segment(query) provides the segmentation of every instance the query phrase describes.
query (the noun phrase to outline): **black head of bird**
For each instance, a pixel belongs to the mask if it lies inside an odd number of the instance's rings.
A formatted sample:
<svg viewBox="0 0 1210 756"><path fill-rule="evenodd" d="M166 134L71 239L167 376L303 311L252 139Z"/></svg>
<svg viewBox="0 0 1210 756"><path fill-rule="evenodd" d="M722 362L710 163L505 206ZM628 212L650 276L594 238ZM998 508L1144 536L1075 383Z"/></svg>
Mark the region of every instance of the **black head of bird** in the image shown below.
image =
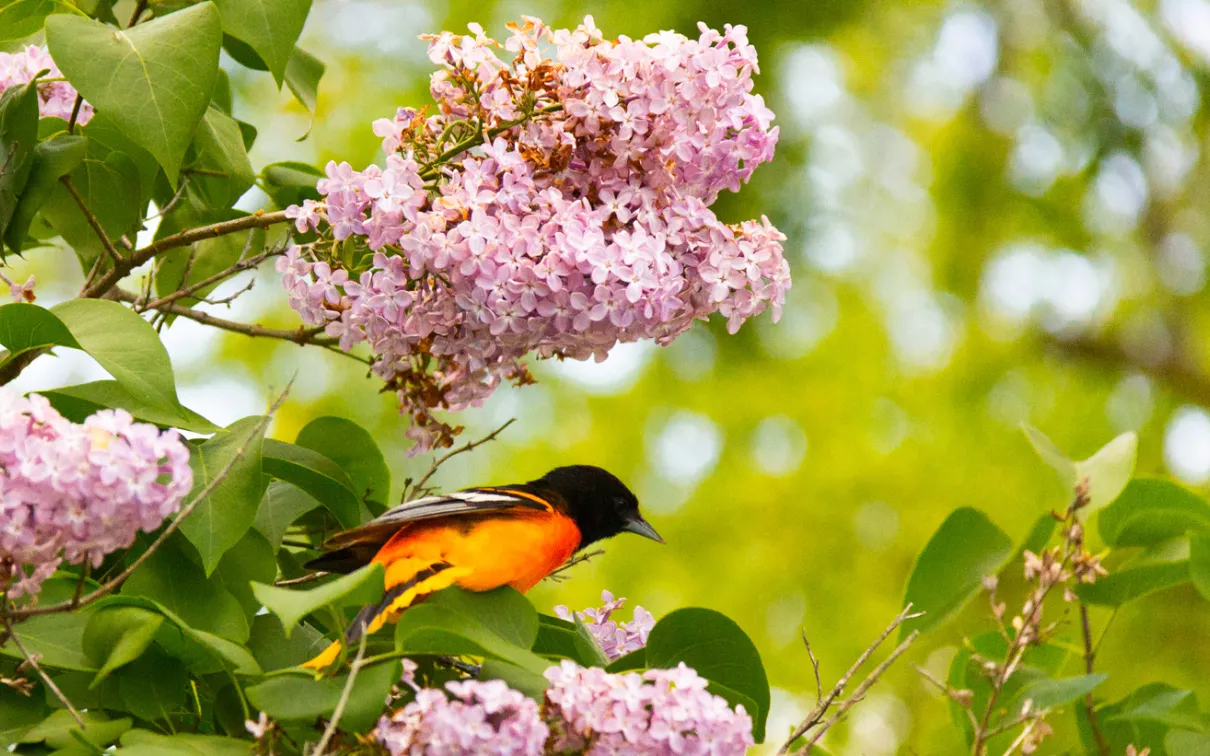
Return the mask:
<svg viewBox="0 0 1210 756"><path fill-rule="evenodd" d="M576 523L582 536L579 548L583 548L596 541L608 538L623 532L631 532L661 543L665 542L639 512L637 497L616 477L604 469L589 465L575 465L556 468L528 484L534 488L549 490L558 494L567 502L568 513Z"/></svg>

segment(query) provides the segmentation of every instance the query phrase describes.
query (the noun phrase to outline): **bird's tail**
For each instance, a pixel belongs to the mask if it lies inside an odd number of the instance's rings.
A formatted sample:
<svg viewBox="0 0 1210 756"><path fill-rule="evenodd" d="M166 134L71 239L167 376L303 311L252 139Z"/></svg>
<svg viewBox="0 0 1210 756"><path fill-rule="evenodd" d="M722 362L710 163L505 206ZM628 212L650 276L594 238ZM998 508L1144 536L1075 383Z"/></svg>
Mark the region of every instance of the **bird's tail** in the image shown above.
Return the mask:
<svg viewBox="0 0 1210 756"><path fill-rule="evenodd" d="M471 572L469 568L453 566L444 562L427 562L422 565L409 565L420 560L400 560L388 566L387 579L389 585L392 581L392 577L410 573L409 577L390 585L379 603L363 607L345 631L344 638L333 642L322 652L301 666L319 671L329 666L337 659L344 643L351 647L358 643L363 635L369 635L377 631L388 622L394 622L405 609L430 594L454 584L457 580Z"/></svg>

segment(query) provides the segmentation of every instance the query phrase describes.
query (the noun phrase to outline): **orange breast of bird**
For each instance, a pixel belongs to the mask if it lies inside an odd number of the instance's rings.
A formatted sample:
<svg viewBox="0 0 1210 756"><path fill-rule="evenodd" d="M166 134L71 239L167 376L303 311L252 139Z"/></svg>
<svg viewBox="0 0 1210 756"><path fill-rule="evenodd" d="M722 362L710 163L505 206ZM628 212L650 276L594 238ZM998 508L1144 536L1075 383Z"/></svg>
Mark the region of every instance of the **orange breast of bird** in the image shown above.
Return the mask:
<svg viewBox="0 0 1210 756"><path fill-rule="evenodd" d="M421 521L406 525L383 546L373 560L386 568L385 585L387 589L411 579L420 570L437 563L450 564L460 575L453 584L470 591L484 591L507 585L525 593L568 559L579 545L582 536L572 519L558 512L517 509L505 515L495 513L479 517L462 516Z"/></svg>

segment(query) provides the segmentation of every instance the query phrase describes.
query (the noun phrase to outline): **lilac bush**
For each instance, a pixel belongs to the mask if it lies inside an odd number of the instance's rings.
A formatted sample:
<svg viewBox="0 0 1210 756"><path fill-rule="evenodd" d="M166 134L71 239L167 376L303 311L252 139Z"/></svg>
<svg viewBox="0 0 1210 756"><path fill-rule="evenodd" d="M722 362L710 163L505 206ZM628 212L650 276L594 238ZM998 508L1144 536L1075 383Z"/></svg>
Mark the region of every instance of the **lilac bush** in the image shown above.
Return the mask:
<svg viewBox="0 0 1210 756"><path fill-rule="evenodd" d="M721 312L731 331L769 306L776 320L791 280L780 233L767 219L724 224L709 208L722 190L736 191L773 152L779 134L761 97L751 93L758 60L742 26L727 26L722 34L702 25L697 40L666 31L639 39L605 40L590 18L574 30L551 30L536 19L525 19L502 46L473 24L470 35L431 35L429 57L440 68L431 79L437 114L405 108L373 125L387 155L384 168L331 162L317 188L324 201L307 201L286 211L300 232L321 231L319 241L292 248L279 263L292 304L307 324L320 325L347 350L364 340L376 356L373 371L396 391L414 422L409 432L419 451L452 442L452 429L432 418L432 409L458 410L484 400L503 380L530 381L523 359L531 351L541 358L603 359L614 344L649 338L666 345L695 321ZM553 45L554 58L543 57L541 44ZM502 49L516 56L507 64L496 55Z"/></svg>
<svg viewBox="0 0 1210 756"><path fill-rule="evenodd" d="M654 616L641 606L635 605L632 622L621 623L611 618L613 614L625 604L626 598L615 598L610 591L606 590L602 592L603 605L599 608L588 608L581 612L576 612L609 659L613 660L645 647L648 636L655 624ZM560 618L569 621L574 621L572 612L564 605L554 607L555 614Z"/></svg>
<svg viewBox="0 0 1210 756"><path fill-rule="evenodd" d="M175 430L160 432L154 425L134 422L125 410L101 410L78 425L65 419L39 394L23 397L8 388L0 387L0 592L7 591L9 599L34 595L62 561L99 565L106 554L130 546L138 530L153 531L176 510L193 485L188 448Z"/></svg>
<svg viewBox="0 0 1210 756"><path fill-rule="evenodd" d="M0 52L0 94L11 86L28 84L41 72L45 72L44 79L62 79L62 73L46 51L34 45L29 45L24 50L14 53ZM68 122L74 109L77 92L66 80L38 84L40 117L55 117ZM82 102L75 123L84 126L93 116L93 107L86 102Z"/></svg>

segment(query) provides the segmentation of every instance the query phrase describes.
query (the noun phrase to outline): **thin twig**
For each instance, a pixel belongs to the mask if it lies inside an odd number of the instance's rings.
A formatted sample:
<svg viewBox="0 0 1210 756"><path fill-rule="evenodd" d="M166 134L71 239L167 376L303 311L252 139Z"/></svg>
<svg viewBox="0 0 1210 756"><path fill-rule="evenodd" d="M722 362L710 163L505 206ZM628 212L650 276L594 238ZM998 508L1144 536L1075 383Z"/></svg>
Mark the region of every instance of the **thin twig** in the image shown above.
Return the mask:
<svg viewBox="0 0 1210 756"><path fill-rule="evenodd" d="M51 677L44 672L38 663L36 655L30 654L24 647L18 635L12 627L12 618L5 615L4 620L8 636L25 659L59 700L63 703L81 729L85 728L85 723L80 713L58 687Z"/></svg>
<svg viewBox="0 0 1210 756"><path fill-rule="evenodd" d="M273 584L277 587L290 587L310 583L331 575L332 573L320 571L320 572L311 573L298 578L286 580L278 581Z"/></svg>
<svg viewBox="0 0 1210 756"><path fill-rule="evenodd" d="M596 550L579 554L574 556L562 565L547 575L544 579L551 579L557 582L561 580L565 579L561 574L574 566L592 559L605 553L604 549L596 549Z"/></svg>
<svg viewBox="0 0 1210 756"><path fill-rule="evenodd" d="M140 17L146 9L148 4L148 0L138 0L137 4L127 25L128 28L133 26L138 22Z"/></svg>
<svg viewBox="0 0 1210 756"><path fill-rule="evenodd" d="M211 495L226 478L247 450L268 425L271 419L286 397L292 384L293 379L279 395L245 441L235 452L231 459L220 469L205 487L184 506L154 542L130 565L120 573L78 601L69 601L44 607L32 607L21 609L13 609L7 613L7 619L21 619L33 616L67 611L88 605L105 596L120 586L154 553L160 548L202 501Z"/></svg>
<svg viewBox="0 0 1210 756"><path fill-rule="evenodd" d="M346 683L341 695L334 709L333 714L319 742L313 750L310 756L322 756L329 742L336 730L340 719L351 695L354 684L365 657L365 651L368 634L363 633L361 636L358 651L350 667Z"/></svg>
<svg viewBox="0 0 1210 756"><path fill-rule="evenodd" d="M1095 651L1093 647L1090 619L1087 605L1081 601L1079 608L1080 613L1086 673L1090 675L1094 673ZM1095 701L1092 693L1090 690L1085 697L1084 702L1091 730L1097 745L1100 756L1110 756L1110 747L1100 728L1095 707Z"/></svg>
<svg viewBox="0 0 1210 756"><path fill-rule="evenodd" d="M1021 746L1022 746L1042 720L1041 716L1035 716L1026 724L1022 731L1006 750L1003 756L1009 756Z"/></svg>
<svg viewBox="0 0 1210 756"><path fill-rule="evenodd" d="M859 657L840 679L828 695L820 699L812 711L793 732L778 752L779 756L789 753L792 743L811 729L821 723L824 715L836 698L840 696L851 679L890 634L894 632L904 621L922 616L923 612L911 613L912 605L909 603L880 635Z"/></svg>
<svg viewBox="0 0 1210 756"><path fill-rule="evenodd" d="M434 461L429 469L411 489L413 495L424 490L427 483L442 465L456 455L467 452L494 439L517 419L511 418L490 433L480 439L468 442L462 446L448 452Z"/></svg>
<svg viewBox="0 0 1210 756"><path fill-rule="evenodd" d="M77 123L78 118L83 102L83 98L81 94L77 93L69 119L67 127L68 134L74 133L74 129Z"/></svg>
<svg viewBox="0 0 1210 756"><path fill-rule="evenodd" d="M854 704L863 699L866 693L889 668L915 641L919 636L919 630L914 630L898 647L861 682L853 694L838 706L836 712L820 729L816 730L805 746L806 752L822 738L831 727L835 725Z"/></svg>
<svg viewBox="0 0 1210 756"><path fill-rule="evenodd" d="M62 176L60 180L74 200L89 224L100 240L105 251L112 259L115 265L121 265L124 258L118 251L95 215L88 206L85 200L75 187L69 174Z"/></svg>
<svg viewBox="0 0 1210 756"><path fill-rule="evenodd" d="M164 305L172 303L184 297L190 296L204 288L213 284L221 282L243 271L254 268L267 259L282 254L282 250L272 249L261 253L250 258L239 260L227 268L198 282L184 286L186 279L182 277L182 288L151 301L143 303L136 303L136 309L141 311L149 309L159 309Z"/></svg>
<svg viewBox="0 0 1210 756"><path fill-rule="evenodd" d="M973 728L978 724L973 712L970 707L971 697L971 691L959 691L954 689L946 683L941 681L925 668L915 664L915 669L927 681L936 687L945 695L956 703L962 708Z"/></svg>
<svg viewBox="0 0 1210 756"><path fill-rule="evenodd" d="M819 661L812 651L805 628L801 628L801 633L805 648L812 665L817 691L817 706L823 698L821 678L819 668Z"/></svg>

